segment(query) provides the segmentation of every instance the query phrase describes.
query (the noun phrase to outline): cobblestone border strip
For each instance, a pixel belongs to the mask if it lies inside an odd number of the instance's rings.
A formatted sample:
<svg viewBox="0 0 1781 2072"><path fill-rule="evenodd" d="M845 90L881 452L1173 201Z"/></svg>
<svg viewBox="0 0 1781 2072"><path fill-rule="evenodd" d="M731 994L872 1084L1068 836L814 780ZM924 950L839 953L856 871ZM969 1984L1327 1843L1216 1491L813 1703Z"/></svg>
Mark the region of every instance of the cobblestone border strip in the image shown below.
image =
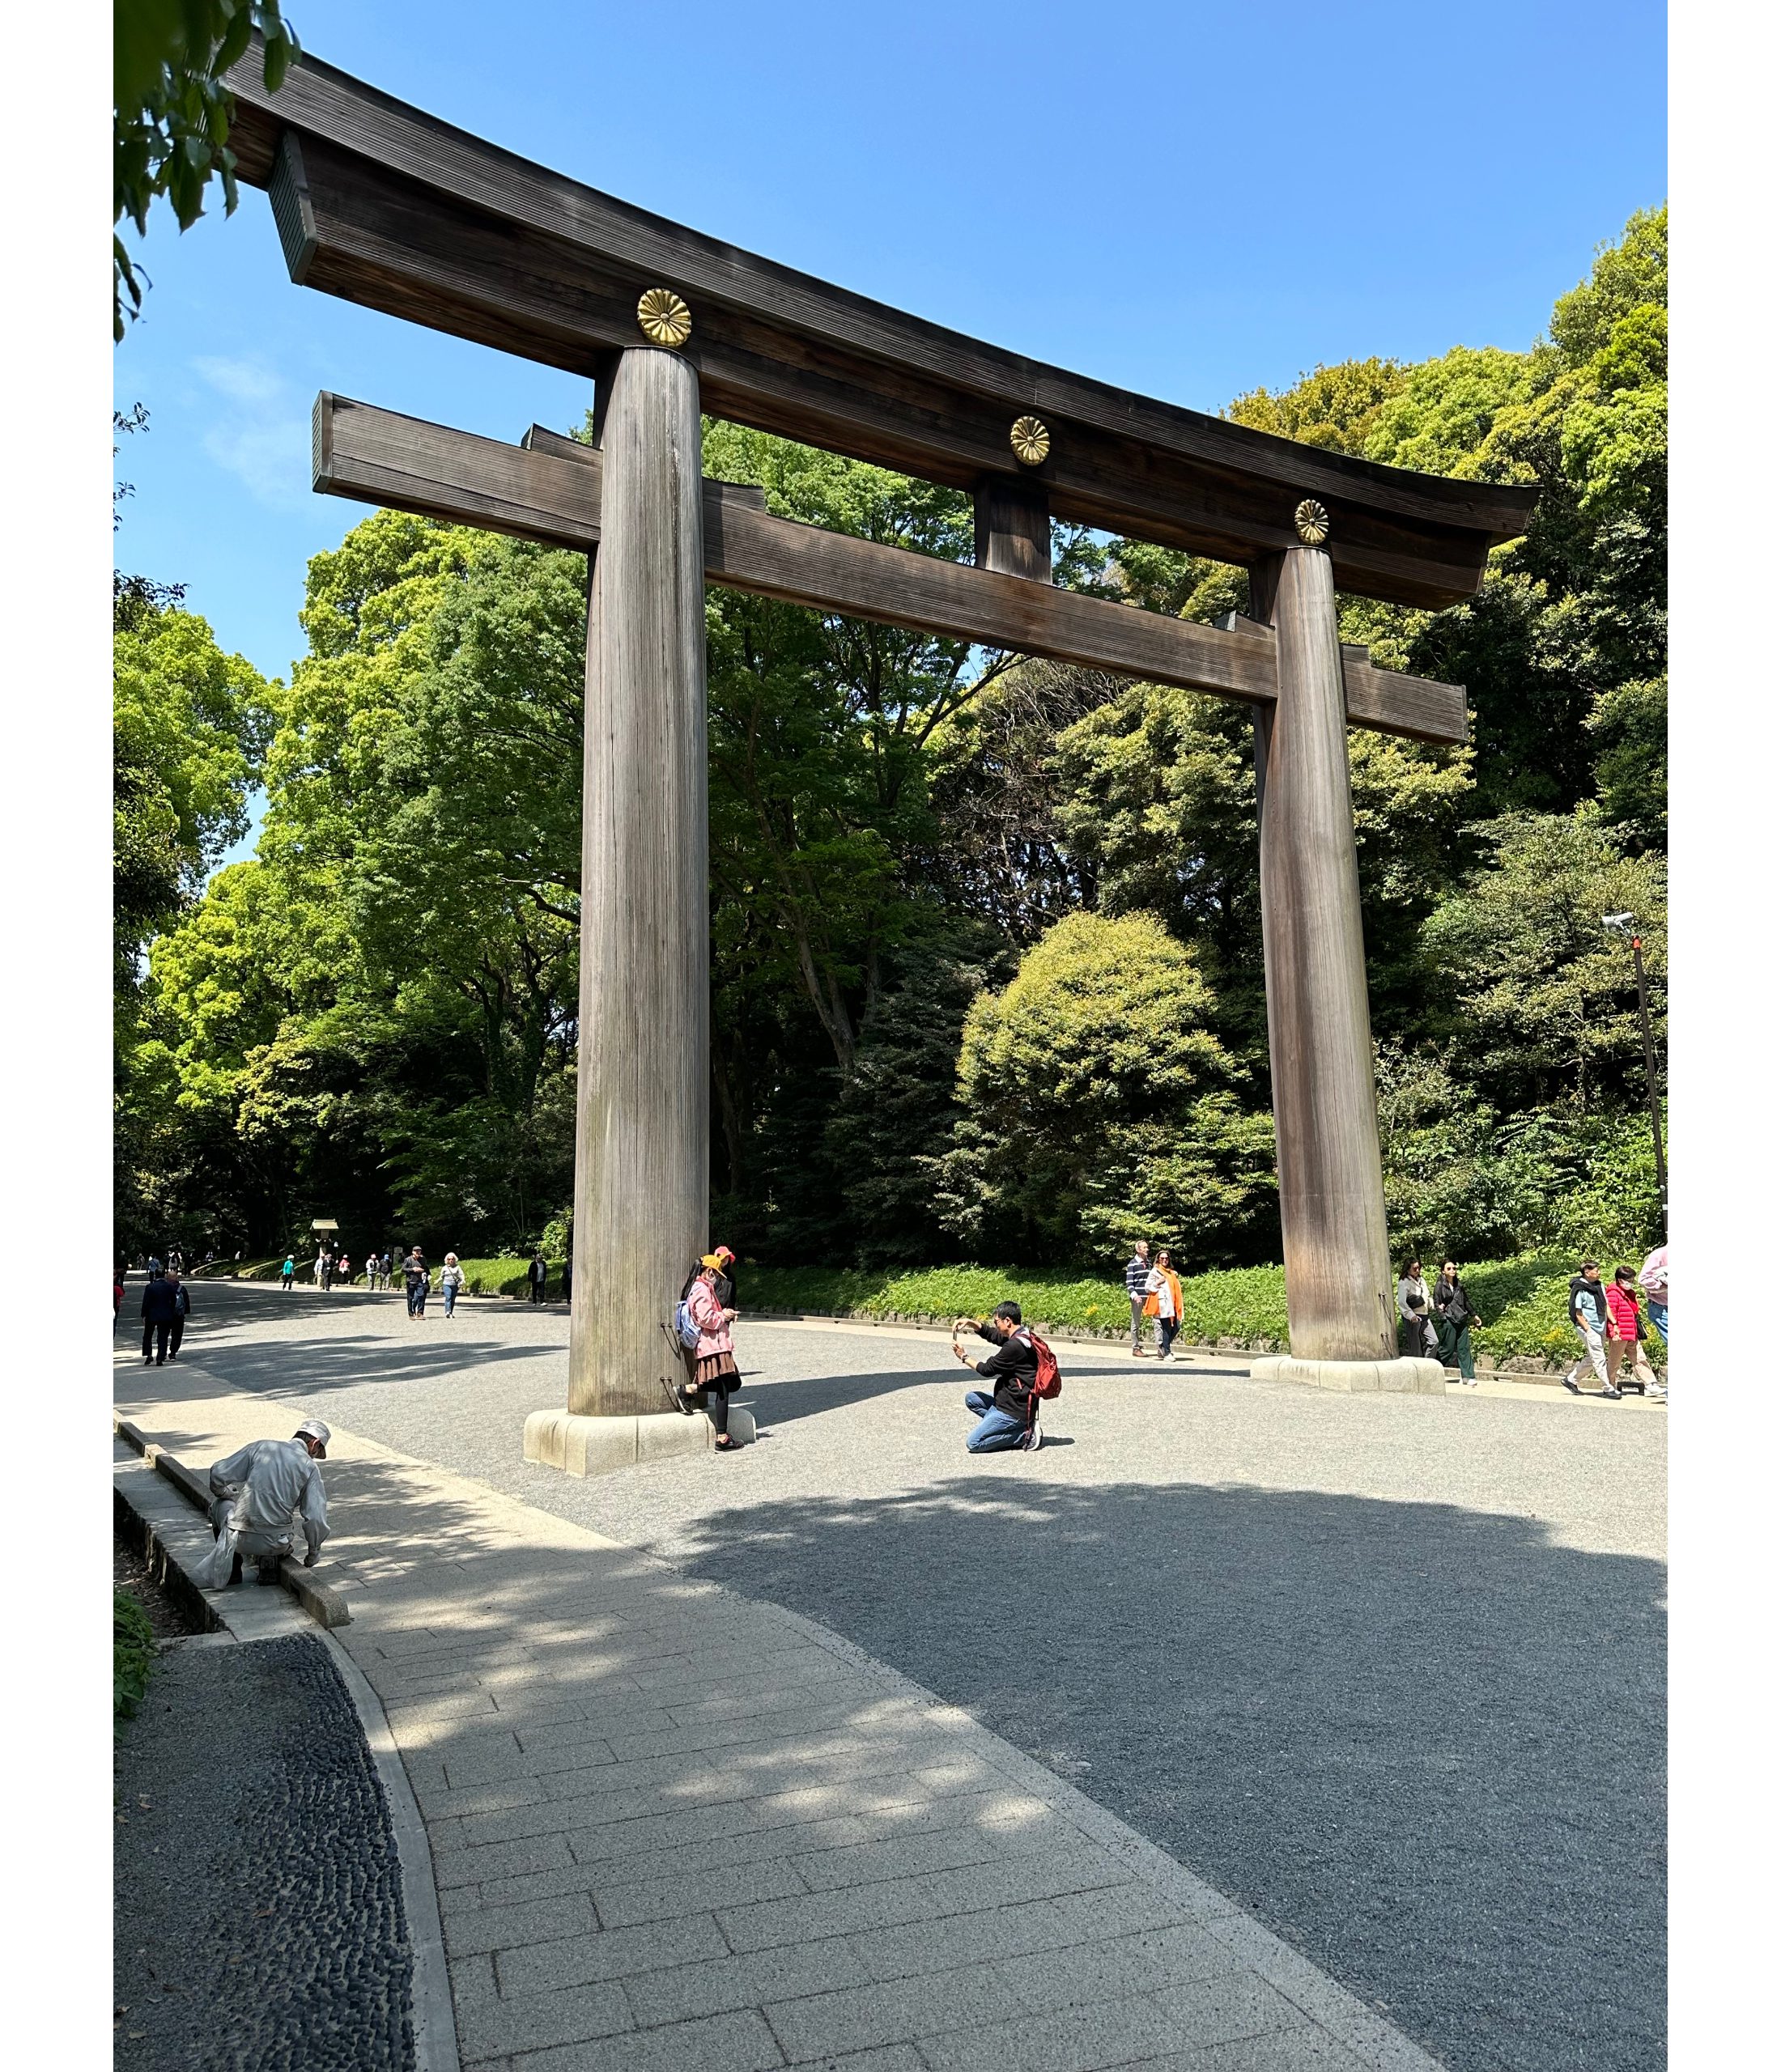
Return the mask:
<svg viewBox="0 0 1781 2072"><path fill-rule="evenodd" d="M349 1651L329 1631L321 1635L357 1711L385 1794L397 1853L413 1960L412 2010L416 2072L461 2072L453 2006L431 1855L425 1825L380 1700Z"/></svg>

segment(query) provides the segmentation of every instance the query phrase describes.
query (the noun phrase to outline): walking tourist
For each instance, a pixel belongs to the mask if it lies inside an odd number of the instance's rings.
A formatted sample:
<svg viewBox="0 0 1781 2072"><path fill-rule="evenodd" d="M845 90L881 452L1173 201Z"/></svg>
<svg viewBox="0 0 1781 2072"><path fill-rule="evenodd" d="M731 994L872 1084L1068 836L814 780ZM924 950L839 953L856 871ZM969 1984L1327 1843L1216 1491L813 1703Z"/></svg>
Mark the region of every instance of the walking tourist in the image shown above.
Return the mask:
<svg viewBox="0 0 1781 2072"><path fill-rule="evenodd" d="M465 1277L456 1252L447 1251L440 1279L440 1286L444 1303L444 1314L448 1319L453 1315L457 1295L462 1286Z"/></svg>
<svg viewBox="0 0 1781 2072"><path fill-rule="evenodd" d="M312 1267L312 1279L315 1285L318 1287L321 1286L324 1267L324 1254L319 1248Z"/></svg>
<svg viewBox="0 0 1781 2072"><path fill-rule="evenodd" d="M384 1290L389 1291L393 1286L393 1259L392 1250L386 1250L380 1254L379 1259L379 1272L380 1284Z"/></svg>
<svg viewBox="0 0 1781 2072"><path fill-rule="evenodd" d="M1608 1400L1620 1400L1620 1392L1609 1380L1605 1348L1613 1329L1598 1262L1585 1259L1569 1285L1569 1313L1571 1323L1583 1340L1583 1351L1563 1378L1563 1386L1572 1394L1581 1394L1577 1377L1586 1360L1601 1386L1600 1394Z"/></svg>
<svg viewBox="0 0 1781 2072"><path fill-rule="evenodd" d="M1639 1274L1639 1283L1647 1296L1647 1314L1667 1349L1668 1298L1667 1242L1653 1250L1646 1258Z"/></svg>
<svg viewBox="0 0 1781 2072"><path fill-rule="evenodd" d="M694 1371L691 1380L680 1384L676 1394L678 1408L689 1410L695 1403L709 1398L709 1414L716 1434L716 1450L725 1453L737 1449L728 1428L729 1395L740 1386L730 1328L737 1313L720 1305L716 1291L722 1272L722 1259L716 1252L703 1256L697 1270L688 1280L682 1297L699 1337L691 1349Z"/></svg>
<svg viewBox="0 0 1781 2072"><path fill-rule="evenodd" d="M1614 1268L1613 1276L1604 1289L1614 1335L1607 1344L1607 1373L1609 1386L1635 1386L1647 1399L1666 1400L1668 1392L1656 1380L1642 1345L1643 1322L1639 1306L1636 1270L1623 1264ZM1630 1369L1630 1383L1621 1379L1622 1369Z"/></svg>
<svg viewBox="0 0 1781 2072"><path fill-rule="evenodd" d="M142 1299L141 1314L144 1324L142 1346L143 1364L164 1365L172 1327L177 1314L176 1288L164 1272L157 1272L147 1280Z"/></svg>
<svg viewBox="0 0 1781 2072"><path fill-rule="evenodd" d="M295 1269L294 1255L287 1253L280 1270L282 1288L287 1291L292 1289Z"/></svg>
<svg viewBox="0 0 1781 2072"><path fill-rule="evenodd" d="M1463 1386L1477 1386L1471 1342L1471 1325L1482 1321L1473 1308L1453 1260L1444 1262L1433 1291L1432 1309L1439 1340L1440 1357L1444 1365L1457 1367Z"/></svg>
<svg viewBox="0 0 1781 2072"><path fill-rule="evenodd" d="M305 1546L303 1566L312 1567L329 1531L325 1486L319 1467L332 1436L329 1427L319 1419L302 1422L291 1440L256 1440L211 1467L208 1478L213 1500L210 1513L216 1545L194 1572L202 1587L216 1588L240 1579L243 1557L254 1560L263 1580L275 1580L278 1561L293 1551L296 1533L300 1531Z"/></svg>
<svg viewBox="0 0 1781 2072"><path fill-rule="evenodd" d="M374 1292L379 1288L379 1256L374 1252L366 1256L365 1267L368 1291Z"/></svg>
<svg viewBox="0 0 1781 2072"><path fill-rule="evenodd" d="M176 1360L182 1344L186 1318L192 1310L189 1289L181 1274L170 1268L166 1277L174 1293L174 1313L169 1327L168 1357L169 1361Z"/></svg>
<svg viewBox="0 0 1781 2072"><path fill-rule="evenodd" d="M1399 1337L1401 1354L1413 1357L1435 1357L1439 1348L1430 1314L1433 1299L1419 1259L1406 1262L1396 1287L1396 1301L1400 1319Z"/></svg>
<svg viewBox="0 0 1781 2072"><path fill-rule="evenodd" d="M968 1452L1038 1449L1041 1444L1034 1391L1039 1361L1030 1334L1022 1328L1021 1307L1010 1299L998 1305L992 1318L984 1322L964 1317L956 1320L951 1349L960 1361L993 1383L993 1391L970 1391L964 1398L966 1409L976 1420L966 1441ZM978 1361L961 1344L961 1335L970 1331L997 1348L988 1358Z"/></svg>
<svg viewBox="0 0 1781 2072"><path fill-rule="evenodd" d="M528 1268L529 1299L533 1305L542 1305L545 1300L545 1287L548 1273L548 1268L541 1248L536 1248Z"/></svg>
<svg viewBox="0 0 1781 2072"><path fill-rule="evenodd" d="M410 1317L423 1314L429 1278L428 1271L419 1246L417 1243L402 1261L408 1314Z"/></svg>
<svg viewBox="0 0 1781 2072"><path fill-rule="evenodd" d="M1142 1357L1142 1332L1150 1268L1148 1242L1141 1238L1134 1241L1133 1256L1125 1265L1124 1277L1130 1310L1130 1352L1132 1357Z"/></svg>

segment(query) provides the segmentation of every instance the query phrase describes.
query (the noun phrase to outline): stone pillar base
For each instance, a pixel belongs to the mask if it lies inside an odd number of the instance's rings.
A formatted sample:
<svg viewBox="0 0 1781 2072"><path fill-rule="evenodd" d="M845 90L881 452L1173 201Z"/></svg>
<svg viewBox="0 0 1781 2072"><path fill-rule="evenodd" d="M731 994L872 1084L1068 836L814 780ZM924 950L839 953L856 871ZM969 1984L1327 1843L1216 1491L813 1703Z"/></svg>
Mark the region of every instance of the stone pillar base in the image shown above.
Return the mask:
<svg viewBox="0 0 1781 2072"><path fill-rule="evenodd" d="M1328 1361L1301 1359L1289 1356L1270 1356L1254 1360L1250 1370L1253 1379L1295 1382L1337 1391L1444 1394L1446 1384L1443 1365L1435 1359L1404 1357L1376 1361Z"/></svg>
<svg viewBox="0 0 1781 2072"><path fill-rule="evenodd" d="M684 1416L673 1412L635 1416L581 1416L563 1411L539 1411L528 1415L524 1429L523 1458L583 1478L613 1472L648 1461L712 1450L716 1431L705 1415ZM754 1421L750 1411L733 1404L728 1415L730 1435L738 1444L750 1444L755 1437Z"/></svg>

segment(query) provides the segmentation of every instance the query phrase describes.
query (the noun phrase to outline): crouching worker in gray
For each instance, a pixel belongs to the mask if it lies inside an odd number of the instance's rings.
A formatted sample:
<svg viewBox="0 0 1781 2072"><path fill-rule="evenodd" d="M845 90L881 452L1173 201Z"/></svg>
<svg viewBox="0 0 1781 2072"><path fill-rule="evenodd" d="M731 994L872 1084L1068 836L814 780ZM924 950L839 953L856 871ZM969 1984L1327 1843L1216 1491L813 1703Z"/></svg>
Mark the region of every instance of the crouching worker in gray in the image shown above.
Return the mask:
<svg viewBox="0 0 1781 2072"><path fill-rule="evenodd" d="M210 1518L217 1536L215 1548L198 1577L202 1587L216 1588L240 1579L243 1558L254 1561L264 1581L275 1578L280 1558L293 1552L295 1532L300 1530L305 1543L304 1566L312 1567L329 1531L325 1487L317 1463L325 1459L330 1429L318 1419L300 1424L291 1440L256 1440L211 1467Z"/></svg>
<svg viewBox="0 0 1781 2072"><path fill-rule="evenodd" d="M967 1450L1033 1450L1040 1444L1033 1391L1038 1377L1039 1356L1029 1335L1022 1327L1022 1312L1017 1301L1001 1302L987 1323L961 1317L956 1323L952 1347L956 1357L993 1384L993 1394L976 1390L967 1392L964 1406L977 1421L967 1439ZM960 1344L960 1334L970 1331L998 1348L989 1357L979 1362Z"/></svg>

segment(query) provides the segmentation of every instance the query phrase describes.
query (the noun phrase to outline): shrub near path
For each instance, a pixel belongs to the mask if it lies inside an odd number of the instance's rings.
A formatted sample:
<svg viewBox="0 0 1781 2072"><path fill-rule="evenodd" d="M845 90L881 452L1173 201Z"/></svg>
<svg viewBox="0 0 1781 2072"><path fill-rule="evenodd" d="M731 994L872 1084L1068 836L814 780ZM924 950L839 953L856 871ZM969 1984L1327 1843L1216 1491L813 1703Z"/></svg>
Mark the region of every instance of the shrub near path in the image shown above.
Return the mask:
<svg viewBox="0 0 1781 2072"><path fill-rule="evenodd" d="M743 1309L926 1319L988 1314L997 1301L1012 1296L1033 1323L1120 1337L1129 1329L1127 1299L1120 1281L1088 1272L958 1265L908 1272L744 1266L738 1283ZM1567 1315L1567 1285L1576 1265L1568 1255L1547 1251L1475 1266L1462 1263L1462 1278L1485 1323L1473 1333L1475 1348L1493 1362L1519 1357L1566 1361L1575 1348ZM1184 1342L1214 1344L1233 1340L1251 1352L1285 1350L1288 1330L1283 1268L1271 1265L1183 1276ZM1647 1350L1660 1364L1664 1348L1648 1335Z"/></svg>

